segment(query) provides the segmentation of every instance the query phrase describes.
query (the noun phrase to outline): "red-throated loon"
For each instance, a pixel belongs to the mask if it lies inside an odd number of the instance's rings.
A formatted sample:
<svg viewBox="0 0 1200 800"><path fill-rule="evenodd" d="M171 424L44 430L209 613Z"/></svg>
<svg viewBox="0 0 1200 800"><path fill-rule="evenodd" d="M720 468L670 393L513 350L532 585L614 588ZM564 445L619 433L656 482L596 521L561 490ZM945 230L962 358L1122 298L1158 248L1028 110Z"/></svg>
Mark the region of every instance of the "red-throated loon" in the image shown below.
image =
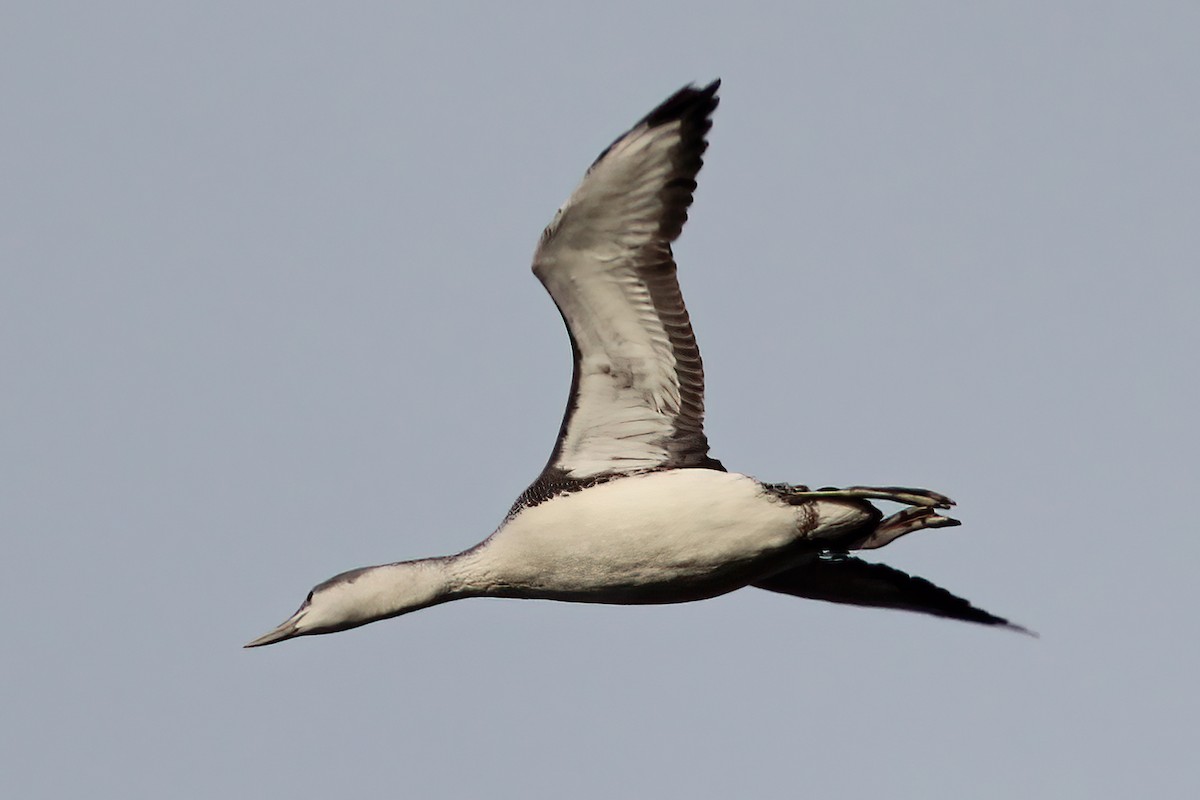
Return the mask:
<svg viewBox="0 0 1200 800"><path fill-rule="evenodd" d="M532 266L566 322L575 361L567 407L552 455L540 476L517 500L497 530L483 542L459 554L369 567L343 573L315 587L295 615L246 646L258 647L298 636L336 632L455 599L486 596L622 604L669 603L711 598L746 586L840 603L895 608L1023 630L922 579L850 556L849 551L879 548L912 531L960 524L936 511L953 505L944 495L923 489L872 487L810 490L803 486L765 483L727 470L709 454L703 427L703 369L678 282L671 246L687 218L717 99L718 80L704 88L684 87L604 150L543 233ZM885 519L870 499L893 501L909 507Z"/></svg>

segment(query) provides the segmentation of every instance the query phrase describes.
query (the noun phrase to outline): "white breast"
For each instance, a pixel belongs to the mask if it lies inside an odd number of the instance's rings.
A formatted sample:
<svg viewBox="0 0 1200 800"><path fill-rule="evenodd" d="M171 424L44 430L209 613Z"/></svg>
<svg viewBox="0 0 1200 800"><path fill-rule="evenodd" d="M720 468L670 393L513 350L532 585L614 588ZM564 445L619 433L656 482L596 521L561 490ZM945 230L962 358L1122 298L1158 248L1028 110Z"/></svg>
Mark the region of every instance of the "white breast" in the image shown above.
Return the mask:
<svg viewBox="0 0 1200 800"><path fill-rule="evenodd" d="M739 587L762 564L777 561L779 554L802 538L803 511L773 499L750 477L711 470L689 469L645 474L614 480L525 509L463 561L471 580L488 594L600 602L674 602L719 594Z"/></svg>

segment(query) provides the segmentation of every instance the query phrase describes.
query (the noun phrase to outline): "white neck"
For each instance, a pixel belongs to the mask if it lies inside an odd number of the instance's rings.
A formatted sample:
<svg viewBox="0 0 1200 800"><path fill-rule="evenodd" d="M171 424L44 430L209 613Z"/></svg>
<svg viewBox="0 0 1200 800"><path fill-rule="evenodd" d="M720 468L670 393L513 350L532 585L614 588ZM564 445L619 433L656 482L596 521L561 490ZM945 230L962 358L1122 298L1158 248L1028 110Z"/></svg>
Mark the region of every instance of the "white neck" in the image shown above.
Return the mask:
<svg viewBox="0 0 1200 800"><path fill-rule="evenodd" d="M309 612L315 619L308 620L310 625L341 620L339 627L352 627L414 611L455 598L457 594L452 584L448 558L432 558L370 567L345 573L326 582L326 590L319 593L319 600Z"/></svg>

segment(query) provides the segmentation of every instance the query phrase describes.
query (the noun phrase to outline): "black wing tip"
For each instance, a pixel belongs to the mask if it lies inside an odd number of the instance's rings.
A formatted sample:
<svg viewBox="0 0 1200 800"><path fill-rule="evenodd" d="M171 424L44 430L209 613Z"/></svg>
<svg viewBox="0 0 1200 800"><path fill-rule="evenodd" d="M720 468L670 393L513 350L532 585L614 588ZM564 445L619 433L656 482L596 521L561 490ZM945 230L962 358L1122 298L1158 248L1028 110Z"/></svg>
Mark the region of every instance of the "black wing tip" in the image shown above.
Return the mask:
<svg viewBox="0 0 1200 800"><path fill-rule="evenodd" d="M1028 636L1034 639L1039 639L1041 638L1039 633L1016 623L1011 622L1005 619L997 618L998 622L993 624L1010 631Z"/></svg>
<svg viewBox="0 0 1200 800"><path fill-rule="evenodd" d="M703 156L708 146L707 135L712 126L712 115L720 102L716 92L722 83L718 78L703 88L690 85L683 87L644 117L635 128L643 126L650 129L678 122L680 143L672 158L677 175L665 185L663 198L665 210L660 223L660 235L669 242L679 236L688 217L687 209L691 205L696 187L695 178L703 165Z"/></svg>
<svg viewBox="0 0 1200 800"><path fill-rule="evenodd" d="M908 611L1008 630L1040 639L1036 632L979 608L970 602L923 578L915 576L881 563L870 562L838 552L830 552L813 562L790 569L755 584L760 588L806 598L844 604Z"/></svg>
<svg viewBox="0 0 1200 800"><path fill-rule="evenodd" d="M918 590L922 599L931 604L929 608L912 610L940 617L1010 630L1037 638L1037 633L1005 618L993 614L956 595L926 579L916 576L909 576L901 571L883 564L872 564L871 567L880 567L907 576L912 586Z"/></svg>
<svg viewBox="0 0 1200 800"><path fill-rule="evenodd" d="M702 164L699 158L707 147L705 136L712 126L711 116L720 102L716 94L722 80L717 79L704 87L698 87L693 84L683 87L657 106L631 128L616 139L598 155L592 163L593 167L604 159L616 145L632 131L641 127L654 128L682 120L684 129L683 140L690 143L698 161L692 166L696 172Z"/></svg>
<svg viewBox="0 0 1200 800"><path fill-rule="evenodd" d="M707 120L715 110L720 100L716 94L722 82L719 78L703 87L698 87L694 84L690 84L680 89L647 114L639 123L652 127L656 127L679 120L688 119Z"/></svg>

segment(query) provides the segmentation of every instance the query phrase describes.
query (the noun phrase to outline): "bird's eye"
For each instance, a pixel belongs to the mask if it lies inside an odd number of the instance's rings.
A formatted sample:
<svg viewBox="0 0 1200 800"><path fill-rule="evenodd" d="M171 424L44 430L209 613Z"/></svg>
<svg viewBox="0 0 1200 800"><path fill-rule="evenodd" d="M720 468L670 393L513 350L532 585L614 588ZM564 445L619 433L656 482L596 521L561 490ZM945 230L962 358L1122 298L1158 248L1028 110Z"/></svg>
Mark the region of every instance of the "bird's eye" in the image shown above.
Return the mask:
<svg viewBox="0 0 1200 800"><path fill-rule="evenodd" d="M307 596L304 602L304 605L308 605L312 602L314 592L310 591Z"/></svg>

